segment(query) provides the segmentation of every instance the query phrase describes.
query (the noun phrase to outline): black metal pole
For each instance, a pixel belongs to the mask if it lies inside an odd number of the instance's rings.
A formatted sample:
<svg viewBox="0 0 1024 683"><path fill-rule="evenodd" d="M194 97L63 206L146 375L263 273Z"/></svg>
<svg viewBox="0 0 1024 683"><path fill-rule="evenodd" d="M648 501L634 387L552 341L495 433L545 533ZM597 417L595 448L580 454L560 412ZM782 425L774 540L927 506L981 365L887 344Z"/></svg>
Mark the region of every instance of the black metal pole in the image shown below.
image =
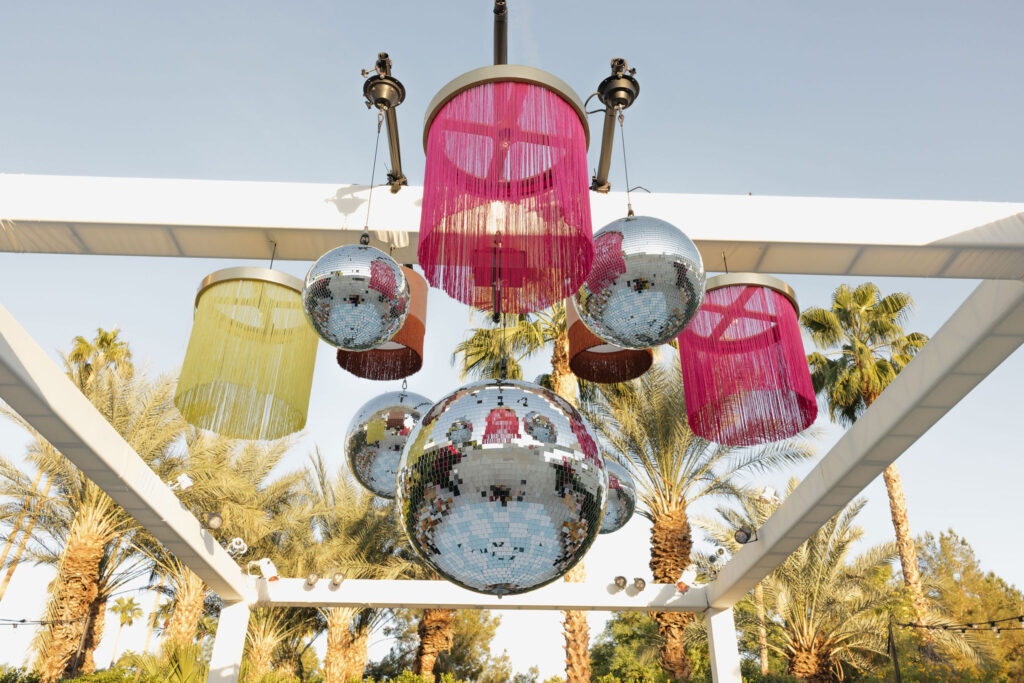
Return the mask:
<svg viewBox="0 0 1024 683"><path fill-rule="evenodd" d="M401 187L409 184L402 170L399 139L399 133L396 113L394 107L390 107L385 110L385 121L387 129L391 165L391 169L387 176L392 193L397 193Z"/></svg>
<svg viewBox="0 0 1024 683"><path fill-rule="evenodd" d="M494 10L494 64L507 64L507 28L508 10L505 0L495 0Z"/></svg>
<svg viewBox="0 0 1024 683"><path fill-rule="evenodd" d="M618 110L612 107L606 107L603 128L600 155L596 174L592 179L591 190L601 193L607 193L611 189L608 181L614 140L615 121Z"/></svg>
<svg viewBox="0 0 1024 683"><path fill-rule="evenodd" d="M888 647L893 663L894 669L895 683L901 683L901 675L899 665L898 658L894 636L892 620L890 621L888 627Z"/></svg>

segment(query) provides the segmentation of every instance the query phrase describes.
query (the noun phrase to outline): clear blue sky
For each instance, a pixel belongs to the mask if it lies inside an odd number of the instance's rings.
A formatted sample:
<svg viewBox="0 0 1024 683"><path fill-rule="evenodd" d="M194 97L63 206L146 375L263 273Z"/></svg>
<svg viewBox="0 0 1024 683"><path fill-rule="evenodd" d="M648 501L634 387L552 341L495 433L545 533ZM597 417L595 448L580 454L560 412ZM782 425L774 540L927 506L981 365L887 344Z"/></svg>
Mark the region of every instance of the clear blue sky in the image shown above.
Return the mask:
<svg viewBox="0 0 1024 683"><path fill-rule="evenodd" d="M606 74L610 57L625 56L638 70L642 95L626 117L632 180L654 191L710 193L1024 201L1022 54L1019 35L1024 5L1014 0L829 3L811 2L550 2L510 0L510 60L551 70L586 96ZM387 4L322 2L4 3L0 7L0 173L22 173L358 183L367 182L376 117L362 106L360 68L371 66L378 50L389 51L409 96L399 110L404 168L412 184L422 184L421 124L426 104L443 82L491 59L490 1L427 3L405 1ZM173 371L180 362L188 335L192 292L204 274L228 264L212 260L169 260L0 254L0 300L49 351L98 326L119 325L152 371ZM1020 550L1004 540L1007 524L1019 518L1017 483L1024 473L1012 402L1024 373L1024 355L1019 351L900 460L914 532L954 527L974 545L984 565L1021 586ZM320 350L309 429L291 464L299 467L313 441L340 460L340 438L360 401L393 386L358 382L336 371L326 347ZM435 398L459 382L447 359L469 318L466 310L435 291L430 304L427 351L434 364L410 381L410 388ZM547 675L562 668L557 615L507 614L495 647L507 648L521 671L536 662ZM961 281L881 280L882 289L912 291L920 307L912 327L931 334L974 286ZM646 575L645 528L638 521L622 532L601 539L588 558L589 573ZM0 616L31 617L40 611L46 571L22 570L0 609ZM865 491L871 501L862 519L873 543L891 534L883 489L878 481ZM838 279L790 277L804 305L826 302ZM21 662L29 633L4 631L0 661ZM0 453L17 456L22 438L8 426L0 427ZM122 646L141 647L139 628L122 636ZM293 261L281 266L301 276L309 264ZM611 182L621 188L620 158L616 156Z"/></svg>

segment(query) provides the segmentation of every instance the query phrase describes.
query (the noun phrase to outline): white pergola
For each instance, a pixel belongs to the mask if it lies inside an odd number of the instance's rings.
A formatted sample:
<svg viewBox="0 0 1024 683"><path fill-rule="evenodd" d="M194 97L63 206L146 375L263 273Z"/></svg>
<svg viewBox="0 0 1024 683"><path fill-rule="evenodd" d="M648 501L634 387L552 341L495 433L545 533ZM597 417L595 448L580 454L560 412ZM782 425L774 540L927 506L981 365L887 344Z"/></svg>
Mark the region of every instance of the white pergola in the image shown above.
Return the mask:
<svg viewBox="0 0 1024 683"><path fill-rule="evenodd" d="M84 397L8 311L0 306L0 397L149 530L224 600L208 680L236 682L251 607L269 606L621 610L706 612L714 681L742 681L732 607L790 553L851 500L1024 342L1024 204L1006 203L654 194L636 202L646 212L683 227L698 245L711 271L726 258L731 271L862 276L899 276L983 280L889 388L805 478L758 532L758 541L739 550L711 584L681 594L670 584L649 584L642 592L597 582L570 584L559 582L527 594L500 598L477 594L443 582L349 580L334 588L326 579L311 587L300 577L268 581L249 577ZM313 260L332 247L359 240L368 187L347 185L0 175L0 252L268 259L275 242L278 259ZM410 187L395 195L379 192L374 203L374 245L391 250L398 262L415 263L421 189ZM620 218L623 196L591 195L595 226Z"/></svg>

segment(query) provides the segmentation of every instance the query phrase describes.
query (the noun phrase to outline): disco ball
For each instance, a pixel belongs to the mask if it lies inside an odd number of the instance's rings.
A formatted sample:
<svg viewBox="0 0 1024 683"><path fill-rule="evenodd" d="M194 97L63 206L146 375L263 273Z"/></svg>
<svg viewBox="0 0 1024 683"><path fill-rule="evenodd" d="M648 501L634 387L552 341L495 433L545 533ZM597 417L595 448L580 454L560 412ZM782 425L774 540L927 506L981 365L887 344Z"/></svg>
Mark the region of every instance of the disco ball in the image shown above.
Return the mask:
<svg viewBox="0 0 1024 683"><path fill-rule="evenodd" d="M308 319L319 336L333 346L349 351L366 351L389 341L402 327L410 307L410 289L404 273L393 259L378 249L361 245L345 245L331 250L317 260L307 274L302 294L303 306Z"/></svg>
<svg viewBox="0 0 1024 683"><path fill-rule="evenodd" d="M609 343L632 349L648 348L668 342L681 332L697 311L704 293L705 273L700 254L693 242L679 229L660 219L644 216L634 216L613 221L594 235L595 254L592 269L587 281L574 296L575 305L581 319L592 332Z"/></svg>
<svg viewBox="0 0 1024 683"><path fill-rule="evenodd" d="M418 394L404 391L384 393L372 399L360 408L348 427L345 439L346 453L351 470L359 483L376 495L385 498L394 499L396 491L396 478L401 457L407 438L425 411L433 405L432 401Z"/></svg>
<svg viewBox="0 0 1024 683"><path fill-rule="evenodd" d="M589 427L573 406L550 390L520 381L485 380L458 389L430 408L411 434L403 454L398 479L398 507L411 544L430 567L447 580L474 591L498 595L522 593L556 580L583 558L599 531L609 478Z"/></svg>
<svg viewBox="0 0 1024 683"><path fill-rule="evenodd" d="M635 511L637 496L634 482L628 471L620 464L610 459L606 459L605 463L608 474L609 486L606 505L600 533L609 533L619 530L629 521Z"/></svg>

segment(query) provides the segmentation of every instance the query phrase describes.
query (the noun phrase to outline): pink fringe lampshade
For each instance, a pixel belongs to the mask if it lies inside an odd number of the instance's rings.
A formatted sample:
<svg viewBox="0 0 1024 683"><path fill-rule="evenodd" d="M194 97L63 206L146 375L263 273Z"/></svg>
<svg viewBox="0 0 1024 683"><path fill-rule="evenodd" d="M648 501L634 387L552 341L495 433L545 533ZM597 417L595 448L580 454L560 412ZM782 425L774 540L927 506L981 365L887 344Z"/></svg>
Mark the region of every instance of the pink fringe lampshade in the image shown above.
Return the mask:
<svg viewBox="0 0 1024 683"><path fill-rule="evenodd" d="M817 404L801 339L795 295L787 284L775 278L758 274L744 273L722 275L708 280L703 301L694 318L678 338L689 425L694 433L713 442L734 446L749 446L788 438L811 426L817 414Z"/></svg>
<svg viewBox="0 0 1024 683"><path fill-rule="evenodd" d="M586 154L589 132L578 96L560 80L539 70L521 66L497 65L471 71L445 86L429 106L425 130L426 166L418 258L428 282L461 302L486 310L516 313L539 311L573 294L587 277L594 257Z"/></svg>

